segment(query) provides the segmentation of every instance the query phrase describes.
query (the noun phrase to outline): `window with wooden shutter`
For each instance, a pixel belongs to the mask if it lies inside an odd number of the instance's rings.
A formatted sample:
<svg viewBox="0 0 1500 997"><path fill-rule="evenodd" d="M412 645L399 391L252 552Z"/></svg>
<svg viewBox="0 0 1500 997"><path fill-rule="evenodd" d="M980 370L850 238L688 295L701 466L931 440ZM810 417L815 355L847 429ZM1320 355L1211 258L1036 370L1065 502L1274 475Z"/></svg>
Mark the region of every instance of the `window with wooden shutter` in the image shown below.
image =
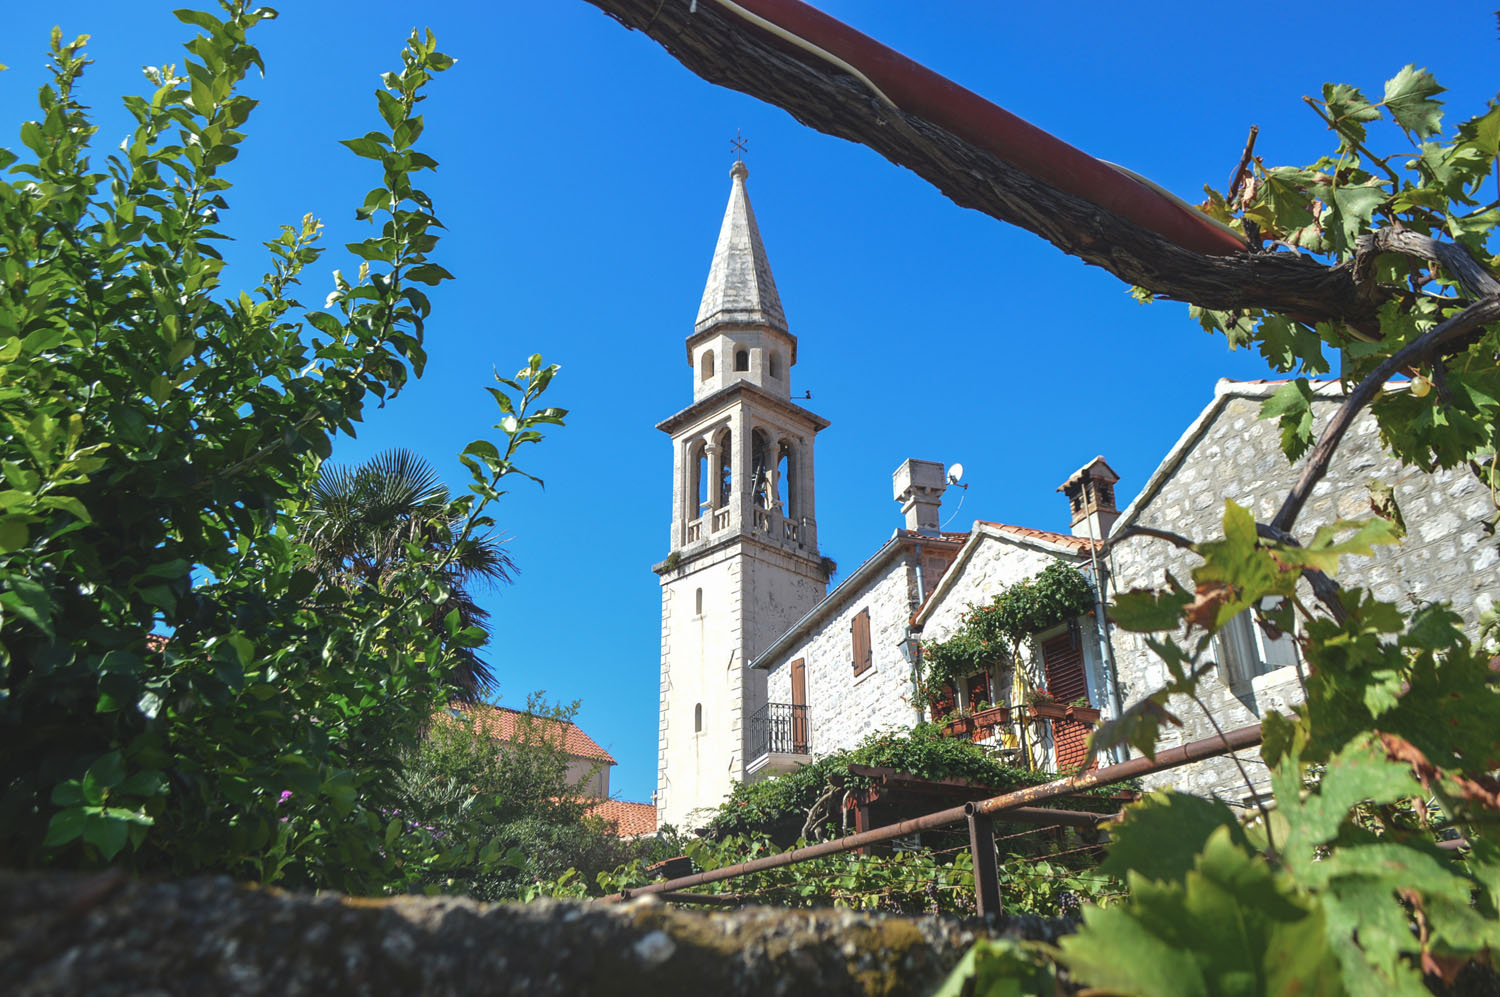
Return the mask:
<svg viewBox="0 0 1500 997"><path fill-rule="evenodd" d="M853 675L859 676L869 669L872 663L872 650L870 636L870 627L869 610L867 608L860 611L854 618L851 625L852 635L852 645Z"/></svg>

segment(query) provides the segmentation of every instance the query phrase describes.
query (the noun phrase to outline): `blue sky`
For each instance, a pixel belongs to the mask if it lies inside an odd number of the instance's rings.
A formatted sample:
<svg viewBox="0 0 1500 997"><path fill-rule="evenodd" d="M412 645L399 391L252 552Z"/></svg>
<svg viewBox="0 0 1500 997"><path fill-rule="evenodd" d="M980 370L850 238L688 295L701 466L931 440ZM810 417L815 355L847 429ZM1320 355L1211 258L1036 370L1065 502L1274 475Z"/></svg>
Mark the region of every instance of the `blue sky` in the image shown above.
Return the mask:
<svg viewBox="0 0 1500 997"><path fill-rule="evenodd" d="M1024 232L954 205L921 180L866 149L803 128L784 112L699 80L643 35L626 31L584 1L368 3L288 2L255 36L268 70L245 89L262 103L250 120L221 228L236 236L229 280L253 286L263 268L258 243L310 211L326 220L328 253L306 282L305 300L321 303L333 267L354 267L340 246L364 235L353 211L376 177L336 142L379 126L372 93L412 26L429 25L458 64L431 89L423 146L443 164L425 185L449 229L436 257L458 277L435 292L427 375L336 447L336 459L355 462L385 447L408 446L431 458L457 486L466 478L453 455L496 421L485 387L492 366L511 372L533 351L563 365L551 401L573 410L569 424L528 457L547 488L518 487L497 511L522 571L517 584L487 596L498 626L490 651L507 705L521 705L531 689L583 703L578 722L619 760L612 787L627 799L646 800L654 789L660 605L653 565L668 553L671 449L653 425L692 400L682 341L690 333L729 187L729 140L739 129L749 140L749 188L790 325L801 342L792 387L833 424L819 438L816 479L819 539L847 574L900 524L889 474L907 456L965 463L970 489L951 530L981 518L1065 531L1067 511L1055 485L1098 452L1120 472L1119 498L1127 501L1211 395L1215 378L1268 376L1263 362L1201 332L1180 304L1135 305L1120 282ZM1331 80L1375 91L1407 62L1430 68L1447 87L1455 118L1472 116L1495 91L1496 28L1489 4L1453 4L1437 30L1408 31L1409 4L1363 3L1356 18L1302 5L992 5L828 0L823 9L1090 153L1133 168L1189 200L1226 183L1252 122L1262 129L1257 151L1271 164L1306 164L1332 146L1301 98ZM49 28L93 35L84 99L96 108L101 156L128 131L116 97L145 89L139 66L182 62L178 43L189 36L164 3L59 2L10 8L0 49L0 144L21 148L14 131L33 111Z"/></svg>

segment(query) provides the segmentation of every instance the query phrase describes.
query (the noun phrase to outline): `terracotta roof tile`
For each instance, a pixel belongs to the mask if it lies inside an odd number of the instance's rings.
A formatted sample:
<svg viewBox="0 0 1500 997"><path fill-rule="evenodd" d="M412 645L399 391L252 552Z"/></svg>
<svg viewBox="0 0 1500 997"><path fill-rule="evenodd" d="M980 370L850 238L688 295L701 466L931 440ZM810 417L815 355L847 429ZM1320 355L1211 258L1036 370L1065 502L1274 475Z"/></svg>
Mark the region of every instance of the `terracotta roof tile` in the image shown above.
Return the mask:
<svg viewBox="0 0 1500 997"><path fill-rule="evenodd" d="M532 721L536 730L550 742L558 744L564 752L577 758L600 761L610 765L618 764L614 758L576 725L569 722L533 716ZM491 737L504 741L516 741L519 718L526 715L522 711L486 704L456 705L452 708L468 715Z"/></svg>
<svg viewBox="0 0 1500 997"><path fill-rule="evenodd" d="M654 804L615 800L601 800L589 807L590 814L601 818L614 826L616 835L620 837L632 837L637 835L654 833L657 829L657 812Z"/></svg>
<svg viewBox="0 0 1500 997"><path fill-rule="evenodd" d="M1023 537L1045 541L1074 548L1080 552L1088 550L1091 545L1102 548L1103 544L1099 541L1092 541L1087 538L1007 524L988 521L980 521L984 525Z"/></svg>

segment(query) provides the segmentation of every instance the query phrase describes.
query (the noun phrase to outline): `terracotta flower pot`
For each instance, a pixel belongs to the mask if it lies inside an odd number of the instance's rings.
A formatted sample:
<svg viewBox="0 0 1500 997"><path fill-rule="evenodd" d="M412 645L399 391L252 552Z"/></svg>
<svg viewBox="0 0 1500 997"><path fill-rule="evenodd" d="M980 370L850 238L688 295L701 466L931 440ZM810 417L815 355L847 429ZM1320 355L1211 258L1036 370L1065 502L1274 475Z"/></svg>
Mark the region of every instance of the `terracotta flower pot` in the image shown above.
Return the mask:
<svg viewBox="0 0 1500 997"><path fill-rule="evenodd" d="M1097 725L1100 718L1101 712L1098 708L1087 707L1069 706L1067 713L1069 719L1090 725Z"/></svg>
<svg viewBox="0 0 1500 997"><path fill-rule="evenodd" d="M1028 710L1032 718L1057 720L1066 718L1068 709L1064 704L1057 702L1036 702L1028 705Z"/></svg>
<svg viewBox="0 0 1500 997"><path fill-rule="evenodd" d="M961 736L969 734L973 730L974 721L971 715L950 720L943 728L944 733L949 736Z"/></svg>
<svg viewBox="0 0 1500 997"><path fill-rule="evenodd" d="M979 725L990 726L997 724L1005 724L1010 722L1010 708L1006 706L996 706L974 713L974 722Z"/></svg>

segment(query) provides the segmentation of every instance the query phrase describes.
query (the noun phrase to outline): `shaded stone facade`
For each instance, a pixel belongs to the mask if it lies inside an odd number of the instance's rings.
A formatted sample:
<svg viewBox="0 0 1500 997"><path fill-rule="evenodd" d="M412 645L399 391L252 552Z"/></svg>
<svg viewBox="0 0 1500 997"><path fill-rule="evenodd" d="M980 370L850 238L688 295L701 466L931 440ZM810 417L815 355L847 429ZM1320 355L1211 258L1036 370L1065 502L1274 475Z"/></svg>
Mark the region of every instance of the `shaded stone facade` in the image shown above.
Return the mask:
<svg viewBox="0 0 1500 997"><path fill-rule="evenodd" d="M1429 602L1449 602L1471 628L1500 595L1496 539L1484 528L1495 512L1487 488L1466 468L1428 474L1398 465L1384 450L1373 418L1367 412L1354 423L1296 525L1296 536L1309 538L1317 527L1340 518L1366 518L1371 514L1368 484L1376 480L1392 486L1410 533L1402 546L1378 548L1374 557L1344 557L1337 581L1370 588L1377 597L1409 609ZM1199 541L1221 537L1225 499L1250 509L1259 523L1271 520L1301 468L1290 466L1280 447L1276 422L1257 418L1261 404L1280 386L1274 383L1220 381L1212 403L1179 441L1114 527L1116 535L1133 525L1160 527ZM1206 676L1199 692L1224 729L1257 722L1268 708L1284 712L1302 697L1295 666L1284 666L1239 682ZM1197 557L1159 540L1135 537L1111 546L1112 590L1161 586L1165 570L1187 584ZM1127 707L1165 684L1165 668L1138 635L1115 630L1113 640L1121 688ZM1190 792L1241 800L1252 795L1231 760L1221 757L1147 779L1150 787L1169 785ZM1213 735L1208 719L1183 697L1168 706L1184 723L1164 730L1162 747ZM1336 383L1316 385L1315 434L1321 431L1343 397ZM1255 750L1240 753L1258 793L1267 773Z"/></svg>

